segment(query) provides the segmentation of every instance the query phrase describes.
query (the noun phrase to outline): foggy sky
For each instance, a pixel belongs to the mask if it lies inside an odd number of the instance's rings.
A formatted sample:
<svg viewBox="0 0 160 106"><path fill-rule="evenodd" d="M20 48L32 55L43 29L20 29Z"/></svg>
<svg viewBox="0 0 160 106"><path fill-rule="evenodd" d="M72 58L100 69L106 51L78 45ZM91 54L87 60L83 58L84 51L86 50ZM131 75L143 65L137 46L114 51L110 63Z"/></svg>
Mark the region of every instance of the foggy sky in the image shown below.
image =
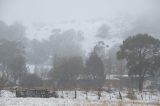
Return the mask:
<svg viewBox="0 0 160 106"><path fill-rule="evenodd" d="M109 20L120 16L125 14L126 15L130 15L136 17L138 17L142 15L147 14L151 12L155 6L157 0L0 0L0 15L1 13L0 19L8 23L13 23L14 21L27 22L25 23L40 22L49 23L53 22L70 21L76 20L74 21L84 21L92 19L104 19Z"/></svg>
<svg viewBox="0 0 160 106"><path fill-rule="evenodd" d="M133 35L137 33L147 33L152 34L157 36L160 35L160 29L159 31L160 25L160 11L159 7L160 1L158 0L0 0L0 20L4 21L5 23L12 24L17 21L24 24L30 24L41 23L36 25L51 24L56 24L53 26L59 26L55 23L61 23L65 24L67 22L77 22L81 23L90 22L88 21L93 22L97 21L104 20L105 23L100 23L103 25L93 24L89 25L90 29L85 29L84 33L85 39L88 39L85 44L86 48L88 48L87 46L93 38L90 37L94 36L98 37L101 39L107 39L109 38L104 35L106 35L110 37L121 37L125 36ZM99 32L99 28L104 25L108 25L108 28L101 28L104 30L100 31ZM26 36L31 36L35 35L31 27L31 32ZM44 34L41 32L37 34L42 34L43 36L47 36L51 34ZM83 23L81 27L87 26ZM96 26L96 29L91 27ZM39 37L40 39L40 35L36 35ZM54 28L52 29L56 28L58 27L52 27ZM94 33L88 33L90 32L88 31L92 32ZM109 22L111 23L106 23Z"/></svg>

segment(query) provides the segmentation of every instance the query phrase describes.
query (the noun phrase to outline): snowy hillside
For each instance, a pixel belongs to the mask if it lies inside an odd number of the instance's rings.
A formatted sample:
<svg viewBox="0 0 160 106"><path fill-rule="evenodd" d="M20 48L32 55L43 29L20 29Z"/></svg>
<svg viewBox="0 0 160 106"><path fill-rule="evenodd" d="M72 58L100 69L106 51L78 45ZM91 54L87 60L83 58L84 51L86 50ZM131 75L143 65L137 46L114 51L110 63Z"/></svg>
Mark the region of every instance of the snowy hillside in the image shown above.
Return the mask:
<svg viewBox="0 0 160 106"><path fill-rule="evenodd" d="M90 20L83 22L69 21L56 23L50 24L52 23L47 24L41 23L28 24L24 25L27 27L27 32L26 34L28 38L33 39L43 40L44 39L48 39L54 29L59 29L63 31L65 31L71 29L72 29L78 32L78 31L82 34L83 38L82 42L81 40L82 47L86 53L87 52L90 51L91 48L99 41L103 41L107 44L105 45L109 45L109 47L111 47L122 42L123 38L122 36L124 36L126 31L130 30L130 27L127 27L132 23L133 19L128 21L125 21L129 18L124 18L125 17L121 18L108 20L103 19L91 20ZM96 36L97 33L99 28L100 27L105 24L109 27L109 28L108 32L106 36L108 36L105 38L101 38Z"/></svg>

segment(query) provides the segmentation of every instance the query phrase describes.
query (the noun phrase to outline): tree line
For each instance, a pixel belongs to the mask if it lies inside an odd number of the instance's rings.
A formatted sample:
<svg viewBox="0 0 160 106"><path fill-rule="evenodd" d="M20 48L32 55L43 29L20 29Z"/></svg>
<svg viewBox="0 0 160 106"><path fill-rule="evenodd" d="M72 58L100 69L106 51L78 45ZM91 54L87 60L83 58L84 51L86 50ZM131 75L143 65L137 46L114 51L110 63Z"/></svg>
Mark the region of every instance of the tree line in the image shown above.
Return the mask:
<svg viewBox="0 0 160 106"><path fill-rule="evenodd" d="M18 24L13 25L9 26L1 22L0 25L0 74L0 81L1 87L7 86L11 86L32 87L49 87L55 89L78 89L76 88L87 90L102 90L104 84L105 84L107 75L116 74L122 74L127 73L129 77L133 77L138 78L139 90L142 91L144 78L149 75L152 76L159 76L160 62L160 43L159 39L153 37L147 34L139 34L131 36L124 40L117 50L112 50L115 52L108 52L107 50L109 47L103 41L99 41L93 48L87 57L80 55L78 50L81 49L79 45L75 43L74 35L76 35L78 39L76 39L78 41L82 39L79 35L80 34L73 31L68 31L64 33L60 33L58 30L54 31L54 35L47 42L46 40L41 43L36 40L29 41L29 43L35 45L28 47L28 39L24 36L19 36L24 34L24 28ZM27 63L41 64L45 64L45 59L51 58L52 62L52 68L46 72L42 73L42 74L46 73L46 77L42 79L41 75L34 73L30 73ZM72 43L77 45L73 46L73 49L64 47L62 45L58 47L66 50L66 52L62 53L63 51L57 49L56 52L54 48L58 46L55 40L53 40L55 36L60 36L58 40L65 42L71 42L69 43L63 43L70 46L67 46L71 48ZM70 39L64 41L63 37L68 35L72 35ZM65 55L71 50L72 54ZM36 52L38 56L36 58ZM118 71L113 72L117 69ZM12 36L11 38L8 36Z"/></svg>

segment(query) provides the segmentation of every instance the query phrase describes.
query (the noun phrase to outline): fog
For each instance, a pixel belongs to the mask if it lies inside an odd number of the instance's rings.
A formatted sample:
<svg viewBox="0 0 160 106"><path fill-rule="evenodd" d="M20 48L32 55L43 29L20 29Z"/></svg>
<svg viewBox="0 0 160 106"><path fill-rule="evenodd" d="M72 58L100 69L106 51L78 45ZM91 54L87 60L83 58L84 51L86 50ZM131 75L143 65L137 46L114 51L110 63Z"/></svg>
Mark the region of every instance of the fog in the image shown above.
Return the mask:
<svg viewBox="0 0 160 106"><path fill-rule="evenodd" d="M105 42L112 47L113 46L120 43L125 37L134 35L138 33L146 33L151 34L154 36L159 37L159 33L160 33L159 29L160 25L159 21L160 17L159 12L160 12L159 5L159 1L157 0L112 0L75 0L29 0L0 0L0 14L1 26L0 31L5 34L0 36L8 37L7 36L11 39L15 39L20 40L24 37L31 39L36 39L42 41L45 39L49 42L52 42L47 39L53 40L53 47L57 54L62 55L61 53L67 53L64 55L71 55L75 54L79 55L79 54L83 55L89 52L97 42L101 40ZM77 52L76 48L80 48ZM55 29L59 30L57 33ZM69 50L66 48L73 48Z"/></svg>
<svg viewBox="0 0 160 106"><path fill-rule="evenodd" d="M10 23L16 20L26 22L48 22L48 23L52 22L71 21L73 20L78 21L82 21L94 19L106 19L110 20L112 18L118 17L121 15L131 15L135 17L144 14L148 13L154 6L154 4L155 0L150 1L150 0L122 0L117 1L115 0L109 1L111 0L100 0L102 1L94 0L66 0L45 0L47 1L41 0L15 0L14 2L11 0L1 0L2 9L1 10L1 19L2 19Z"/></svg>
<svg viewBox="0 0 160 106"><path fill-rule="evenodd" d="M18 21L24 24L24 25L29 24L37 23L50 24L56 24L70 22L83 22L87 23L89 21L100 21L105 20L103 21L105 22L101 24L107 24L112 22L112 24L118 24L117 27L125 27L125 31L129 28L129 29L133 29L138 26L139 33L141 28L143 33L145 31L144 30L148 28L147 25L149 25L154 21L155 25L153 26L157 28L158 27L157 22L159 18L157 16L159 12L159 8L158 5L159 1L157 0L118 0L120 1L114 0L100 0L102 1L96 0L64 0L13 0L15 1L9 0L1 0L0 2L1 6L0 13L1 14L0 19L8 24L12 24ZM154 29L155 30L150 29L149 33L151 31L157 32L154 27ZM126 23L126 25L122 24ZM113 28L110 29L114 29L114 26ZM120 28L116 29L119 30ZM123 21L125 22L120 22Z"/></svg>
<svg viewBox="0 0 160 106"><path fill-rule="evenodd" d="M114 74L112 75L121 74L130 74L128 70L137 70L132 67L126 67L126 65L131 65L125 60L118 60L118 54L122 47L126 42L122 42L136 35L141 38L136 39L134 43L140 39L146 43L141 37L145 36L148 41L151 45L147 46L150 50L154 43L156 48L152 52L156 51L159 44L160 32L160 7L159 9L160 1L158 0L0 0L0 72L6 74L6 78L15 84L17 80L24 82L28 77L35 78L39 81L39 77L43 80L54 80L58 87L62 87L66 79L70 77L74 80L86 78L90 80L98 78L102 81L106 78L106 74ZM38 77L32 76L34 72ZM134 61L136 65L139 63ZM100 70L99 73L95 71ZM144 63L147 64L151 61ZM156 38L158 39L153 39L152 37ZM157 64L159 63L156 59ZM128 46L132 46L132 44Z"/></svg>

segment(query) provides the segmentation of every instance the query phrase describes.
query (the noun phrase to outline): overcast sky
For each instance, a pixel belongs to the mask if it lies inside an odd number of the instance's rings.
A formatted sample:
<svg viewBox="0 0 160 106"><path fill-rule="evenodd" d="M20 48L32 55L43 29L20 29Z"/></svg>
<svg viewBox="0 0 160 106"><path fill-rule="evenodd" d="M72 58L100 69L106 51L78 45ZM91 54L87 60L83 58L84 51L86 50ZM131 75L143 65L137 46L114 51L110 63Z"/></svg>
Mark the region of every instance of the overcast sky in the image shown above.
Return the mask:
<svg viewBox="0 0 160 106"><path fill-rule="evenodd" d="M11 23L15 21L25 22L27 23L38 22L51 23L65 21L71 21L75 20L76 21L84 21L92 19L112 19L122 15L126 15L138 17L152 12L155 6L157 0L0 0L0 19L8 23Z"/></svg>
<svg viewBox="0 0 160 106"><path fill-rule="evenodd" d="M17 21L27 26L26 37L33 39L35 38L40 40L42 39L49 38L53 29L57 28L62 29L67 27L67 29L77 29L81 31L84 38L82 45L86 52L90 48L92 48L95 43L100 40L105 40L107 44L112 45L116 44L117 42L121 42L125 37L134 35L138 33L147 33L159 37L160 33L160 0L0 0L0 20L1 20L9 24L11 24ZM103 30L97 31L101 25L106 26L101 28ZM42 25L44 27L40 29L35 27ZM47 24L54 24L52 27L52 25L48 28ZM107 35L105 36L97 36L97 34L102 35ZM66 22L71 22L72 23L67 25ZM95 23L86 23L90 21ZM77 22L76 25L72 22ZM114 38L111 41L110 38ZM98 21L99 22L95 22L95 20ZM99 34L99 32L102 33L103 34ZM66 39L66 37L63 38ZM70 44L70 42L67 43ZM79 42L81 41L76 41ZM70 48L72 47L67 47Z"/></svg>

